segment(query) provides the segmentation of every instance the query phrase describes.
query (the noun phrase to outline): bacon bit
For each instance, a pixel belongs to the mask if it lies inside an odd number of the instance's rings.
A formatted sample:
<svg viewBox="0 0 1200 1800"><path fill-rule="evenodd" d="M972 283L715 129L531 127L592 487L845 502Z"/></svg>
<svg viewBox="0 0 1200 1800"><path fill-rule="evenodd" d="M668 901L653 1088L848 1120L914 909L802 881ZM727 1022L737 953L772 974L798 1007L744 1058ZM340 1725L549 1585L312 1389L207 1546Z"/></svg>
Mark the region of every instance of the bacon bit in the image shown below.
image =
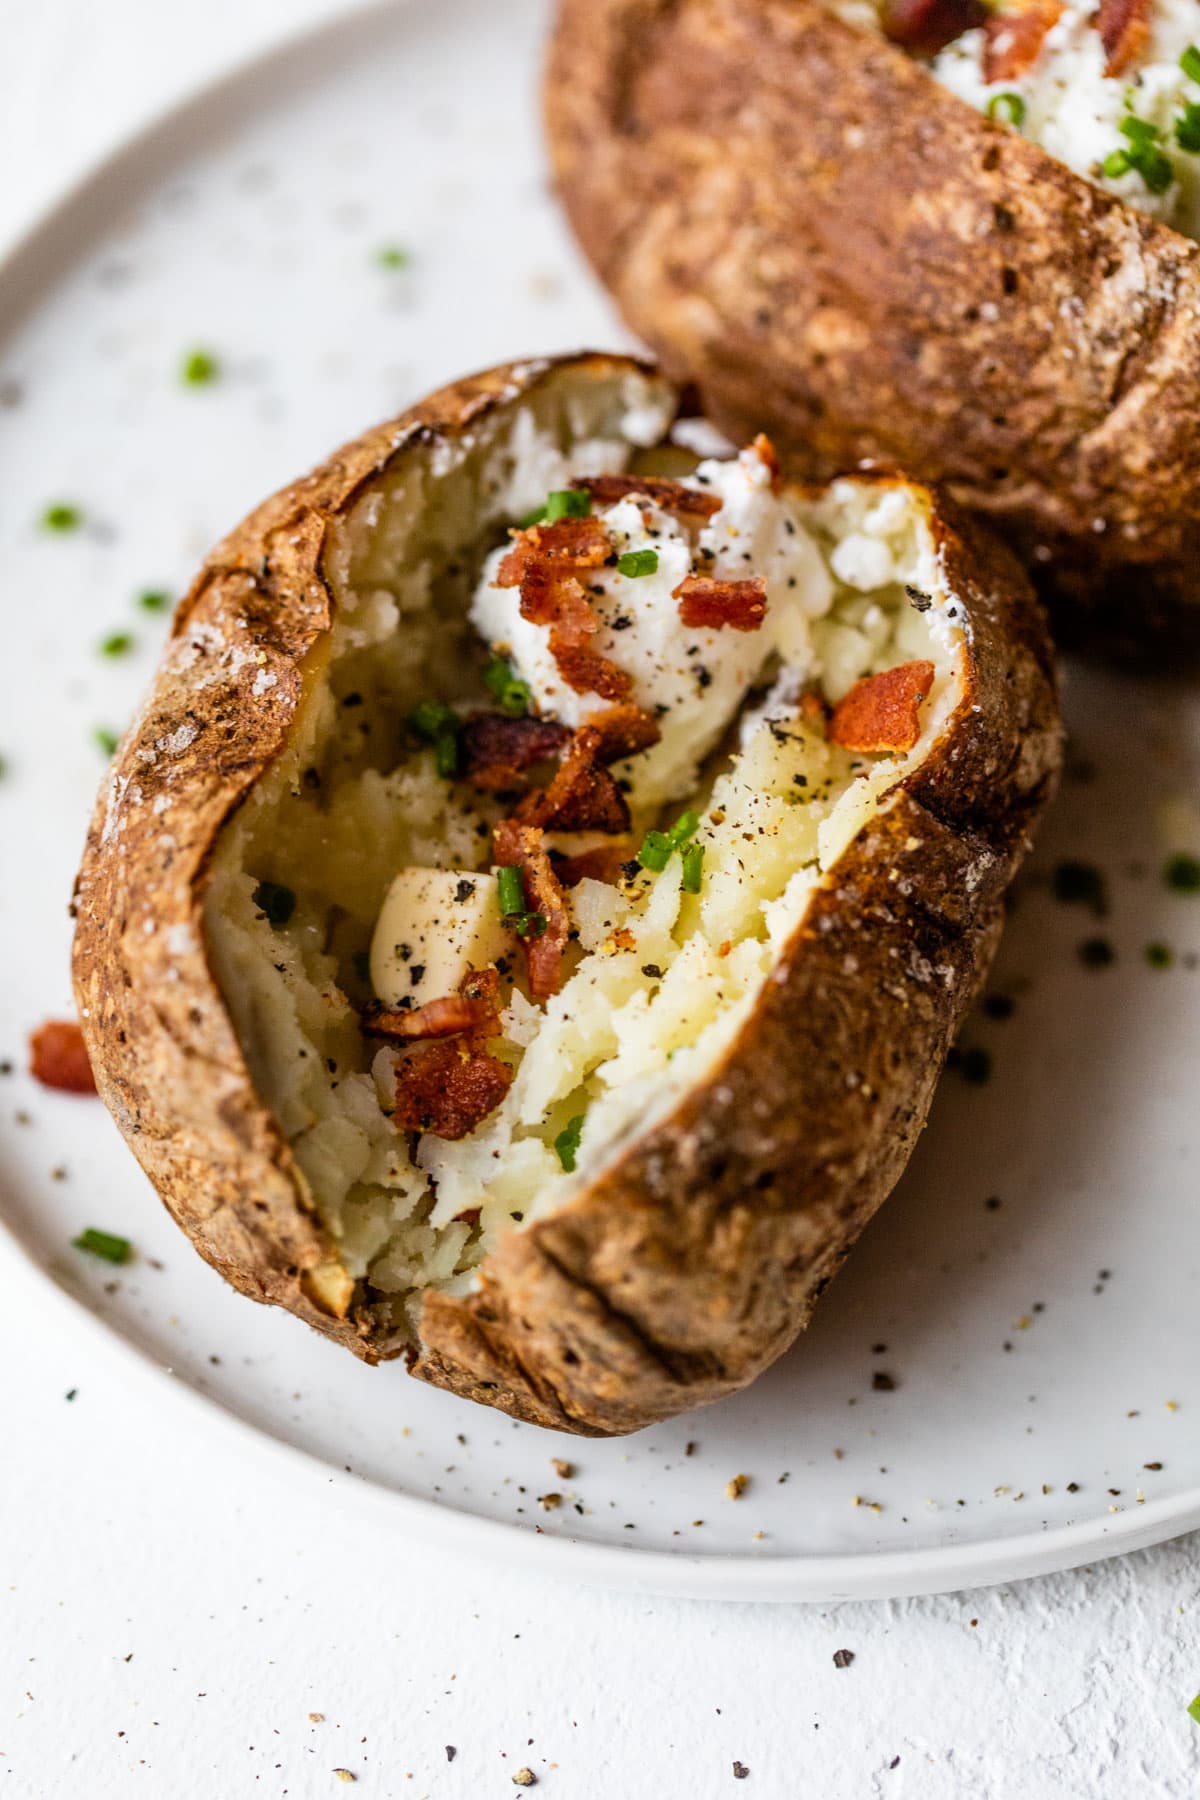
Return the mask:
<svg viewBox="0 0 1200 1800"><path fill-rule="evenodd" d="M561 958L568 939L570 920L563 889L551 864L541 828L511 818L498 822L493 835L495 860L500 866L520 867L527 909L541 913L548 923L542 935L520 939L526 958L531 992L535 998L545 999L557 992L561 979Z"/></svg>
<svg viewBox="0 0 1200 1800"><path fill-rule="evenodd" d="M1032 68L1040 53L1046 35L1061 16L1063 0L1006 0L1003 10L990 13L985 23L984 78L987 82L1018 79Z"/></svg>
<svg viewBox="0 0 1200 1800"><path fill-rule="evenodd" d="M632 691L632 677L607 658L583 648L556 643L557 633L551 632L551 648L564 681L576 693L594 693L609 701L625 701Z"/></svg>
<svg viewBox="0 0 1200 1800"><path fill-rule="evenodd" d="M770 439L763 433L759 433L755 438L752 446L761 461L766 465L770 472L773 485L777 485L780 474L780 465L777 453Z"/></svg>
<svg viewBox="0 0 1200 1800"><path fill-rule="evenodd" d="M631 820L626 800L607 769L597 766L597 754L602 741L600 733L587 725L576 731L571 746L547 788L526 795L514 815L521 824L564 831L595 830L616 833L626 831Z"/></svg>
<svg viewBox="0 0 1200 1800"><path fill-rule="evenodd" d="M622 863L630 858L631 844L627 840L623 843L600 845L572 856L555 857L553 864L555 874L564 888L573 888L586 878L616 885L620 875Z"/></svg>
<svg viewBox="0 0 1200 1800"><path fill-rule="evenodd" d="M462 728L461 741L464 754L464 775L477 789L492 791L524 787L524 771L559 754L571 739L570 728L557 721L532 717L513 717L492 713L476 713L469 717Z"/></svg>
<svg viewBox="0 0 1200 1800"><path fill-rule="evenodd" d="M30 1074L44 1086L61 1091L82 1094L95 1094L96 1086L79 1023L71 1021L47 1021L33 1032L30 1039Z"/></svg>
<svg viewBox="0 0 1200 1800"><path fill-rule="evenodd" d="M934 664L920 659L857 681L833 712L829 733L830 740L848 750L866 752L890 752L912 750L920 735L919 708L928 695L934 676Z"/></svg>
<svg viewBox="0 0 1200 1800"><path fill-rule="evenodd" d="M720 580L706 576L688 575L672 592L679 603L679 615L684 625L695 628L720 628L727 625L738 631L747 632L761 629L767 610L765 577L731 580Z"/></svg>
<svg viewBox="0 0 1200 1800"><path fill-rule="evenodd" d="M512 532L513 547L501 561L494 583L500 587L521 586L530 566L551 564L562 570L575 570L602 566L611 556L612 544L602 521L591 516L581 519L569 518Z"/></svg>
<svg viewBox="0 0 1200 1800"><path fill-rule="evenodd" d="M463 995L455 995L437 998L413 1009L384 1009L364 1016L363 1029L372 1035L412 1040L442 1038L482 1030L494 1016L490 1008Z"/></svg>
<svg viewBox="0 0 1200 1800"><path fill-rule="evenodd" d="M481 1207L466 1208L454 1217L454 1221L467 1223L472 1228L478 1225L481 1215Z"/></svg>
<svg viewBox="0 0 1200 1800"><path fill-rule="evenodd" d="M1114 77L1123 75L1143 50L1149 33L1149 0L1101 0L1096 22L1107 57L1105 76Z"/></svg>
<svg viewBox="0 0 1200 1800"><path fill-rule="evenodd" d="M598 622L585 592L574 579L560 581L558 590L559 610L551 625L550 646L552 653L560 663L564 654L585 650L588 641L598 630Z"/></svg>
<svg viewBox="0 0 1200 1800"><path fill-rule="evenodd" d="M501 1103L514 1077L514 1071L502 1061L469 1045L447 1040L408 1052L397 1061L394 1122L399 1130L429 1133L444 1140L457 1141L469 1133Z"/></svg>
<svg viewBox="0 0 1200 1800"><path fill-rule="evenodd" d="M628 496L645 497L670 514L684 520L707 520L720 510L723 503L721 497L667 478L626 475L601 475L596 477L578 479L572 483L573 487L589 493L595 504L605 508Z"/></svg>
<svg viewBox="0 0 1200 1800"><path fill-rule="evenodd" d="M627 758L653 746L661 738L661 728L653 715L634 703L613 706L591 716L588 721L589 728L601 734L596 760L606 765Z"/></svg>
<svg viewBox="0 0 1200 1800"><path fill-rule="evenodd" d="M967 30L985 23L989 11L982 0L886 0L882 16L882 28L885 36L908 51L926 55L934 55Z"/></svg>
<svg viewBox="0 0 1200 1800"><path fill-rule="evenodd" d="M814 689L808 689L801 696L799 704L799 712L802 720L824 734L829 716L829 709L821 695Z"/></svg>

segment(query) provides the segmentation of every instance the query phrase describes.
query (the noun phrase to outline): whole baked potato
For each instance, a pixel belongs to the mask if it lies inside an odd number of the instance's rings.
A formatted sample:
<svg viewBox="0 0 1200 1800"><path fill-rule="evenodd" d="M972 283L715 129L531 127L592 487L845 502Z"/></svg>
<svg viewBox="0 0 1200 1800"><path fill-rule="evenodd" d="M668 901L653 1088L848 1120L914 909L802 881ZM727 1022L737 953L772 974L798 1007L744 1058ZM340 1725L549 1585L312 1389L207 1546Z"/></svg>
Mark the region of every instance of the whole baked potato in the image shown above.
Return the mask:
<svg viewBox="0 0 1200 1800"><path fill-rule="evenodd" d="M556 183L580 242L628 320L675 378L695 381L707 412L735 439L760 428L772 434L788 468L821 479L862 459L881 459L934 482L995 526L1059 603L1064 630L1140 653L1200 649L1200 246L1184 233L1200 234L1200 47L1200 8L1185 0L770 0L562 0L544 88Z"/></svg>
<svg viewBox="0 0 1200 1800"><path fill-rule="evenodd" d="M405 1354L415 1375L523 1418L587 1434L624 1432L741 1388L785 1349L912 1151L945 1056L997 943L1005 889L1057 777L1060 731L1051 655L1039 606L1011 556L920 487L881 473L805 490L783 484L766 438L733 457L700 459L706 426L675 420L676 394L655 372L626 358L587 355L495 369L437 393L269 501L214 551L181 607L153 690L122 744L100 797L77 884L76 994L97 1084L129 1143L194 1246L244 1294L284 1306L370 1362Z"/></svg>

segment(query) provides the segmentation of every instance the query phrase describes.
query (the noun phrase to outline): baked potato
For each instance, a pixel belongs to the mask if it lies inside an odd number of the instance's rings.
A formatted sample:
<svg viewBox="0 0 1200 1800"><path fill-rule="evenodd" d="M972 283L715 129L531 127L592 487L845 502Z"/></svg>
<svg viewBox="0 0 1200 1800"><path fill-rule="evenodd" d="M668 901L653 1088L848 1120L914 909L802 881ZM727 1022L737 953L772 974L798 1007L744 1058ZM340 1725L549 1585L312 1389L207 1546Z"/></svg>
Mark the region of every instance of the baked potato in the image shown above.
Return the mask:
<svg viewBox="0 0 1200 1800"><path fill-rule="evenodd" d="M245 1295L283 1306L369 1362L404 1354L414 1375L525 1419L585 1434L623 1433L740 1388L784 1350L910 1155L949 1045L994 951L1006 887L1056 779L1061 735L1051 654L1039 605L1009 553L900 476L871 474L808 490L783 485L765 438L731 459L700 459L705 424L676 418L676 394L657 373L626 358L593 354L495 369L440 391L265 504L214 551L180 609L155 686L121 746L97 804L77 885L73 979L98 1089L166 1204L203 1256Z"/></svg>
<svg viewBox="0 0 1200 1800"><path fill-rule="evenodd" d="M1200 55L1195 0L1104 0L1097 23L1087 0L740 0L562 0L544 86L555 182L581 244L629 322L674 377L696 382L707 413L739 442L748 430L768 430L790 470L819 479L866 459L881 459L936 483L998 530L1057 604L1063 635L1144 656L1200 649L1200 248L1183 231L1200 232ZM880 34L881 19L912 51ZM1110 41L1120 73L1107 74Z"/></svg>

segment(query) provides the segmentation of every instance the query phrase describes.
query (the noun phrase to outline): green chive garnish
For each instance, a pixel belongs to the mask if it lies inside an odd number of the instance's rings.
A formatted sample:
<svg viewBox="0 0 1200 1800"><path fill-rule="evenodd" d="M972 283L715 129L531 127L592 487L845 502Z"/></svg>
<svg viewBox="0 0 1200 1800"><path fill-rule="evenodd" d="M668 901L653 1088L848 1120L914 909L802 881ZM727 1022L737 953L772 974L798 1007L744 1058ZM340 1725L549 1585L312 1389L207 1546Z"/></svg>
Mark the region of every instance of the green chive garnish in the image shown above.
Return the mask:
<svg viewBox="0 0 1200 1800"><path fill-rule="evenodd" d="M1187 1709L1188 1715L1198 1724L1200 1724L1200 1695L1197 1695L1190 1704Z"/></svg>
<svg viewBox="0 0 1200 1800"><path fill-rule="evenodd" d="M1180 67L1190 80L1200 83L1200 47L1191 44L1183 53L1180 58Z"/></svg>
<svg viewBox="0 0 1200 1800"><path fill-rule="evenodd" d="M73 1247L117 1265L128 1263L132 1255L132 1245L126 1238L90 1227L85 1229L72 1241Z"/></svg>
<svg viewBox="0 0 1200 1800"><path fill-rule="evenodd" d="M203 349L195 349L185 355L181 365L180 376L184 384L196 386L207 385L216 381L220 372L219 363L212 353Z"/></svg>
<svg viewBox="0 0 1200 1800"><path fill-rule="evenodd" d="M589 516L591 509L591 497L584 489L553 490L548 497L545 510L546 521L552 523L565 518L581 518Z"/></svg>
<svg viewBox="0 0 1200 1800"><path fill-rule="evenodd" d="M696 894L700 892L704 851L704 846L699 844L691 844L683 850L681 859L682 863L682 887L685 892Z"/></svg>
<svg viewBox="0 0 1200 1800"><path fill-rule="evenodd" d="M683 813L670 830L668 836L673 848L680 848L694 836L700 824L700 815L692 811Z"/></svg>
<svg viewBox="0 0 1200 1800"><path fill-rule="evenodd" d="M538 911L523 913L516 917L514 922L517 935L523 939L531 937L540 937L548 929L548 922L544 914Z"/></svg>
<svg viewBox="0 0 1200 1800"><path fill-rule="evenodd" d="M254 904L263 912L271 926L286 926L294 911L296 899L294 891L284 885L265 880L258 884L253 895Z"/></svg>
<svg viewBox="0 0 1200 1800"><path fill-rule="evenodd" d="M1193 894L1200 893L1200 858L1186 853L1178 853L1170 858L1164 868L1163 875L1166 885L1175 892L1183 894Z"/></svg>
<svg viewBox="0 0 1200 1800"><path fill-rule="evenodd" d="M586 1115L581 1114L573 1117L554 1140L554 1145L564 1172L574 1172Z"/></svg>
<svg viewBox="0 0 1200 1800"><path fill-rule="evenodd" d="M42 514L41 523L44 529L58 533L69 533L78 529L83 521L83 513L76 505L60 502L48 505Z"/></svg>
<svg viewBox="0 0 1200 1800"><path fill-rule="evenodd" d="M137 604L140 609L152 613L159 613L170 609L172 603L170 595L166 592L161 590L143 590L137 597Z"/></svg>
<svg viewBox="0 0 1200 1800"><path fill-rule="evenodd" d="M1135 144L1155 143L1160 137L1159 127L1149 121L1141 119L1134 115L1127 115L1121 122L1118 128L1123 136Z"/></svg>
<svg viewBox="0 0 1200 1800"><path fill-rule="evenodd" d="M420 738L433 746L437 773L448 780L458 773L460 761L459 724L458 716L454 709L440 702L426 701L420 703L409 712L407 722L411 730Z"/></svg>
<svg viewBox="0 0 1200 1800"><path fill-rule="evenodd" d="M519 868L509 866L500 868L497 872L497 880L500 915L506 918L526 912L522 877Z"/></svg>
<svg viewBox="0 0 1200 1800"><path fill-rule="evenodd" d="M667 832L648 831L636 858L641 866L655 873L661 872L666 866L673 852L684 849L699 827L701 815L690 811L684 813ZM698 879L699 864L698 860L694 865ZM687 891L699 891L690 887ZM687 877L685 864L685 886Z"/></svg>
<svg viewBox="0 0 1200 1800"><path fill-rule="evenodd" d="M987 106L987 116L993 120L1006 123L1016 128L1022 126L1026 113L1026 102L1018 92L1006 91L990 97Z"/></svg>
<svg viewBox="0 0 1200 1800"><path fill-rule="evenodd" d="M107 658L114 658L122 656L129 652L134 646L135 640L130 632L119 630L111 633L101 641L99 648L101 655Z"/></svg>
<svg viewBox="0 0 1200 1800"><path fill-rule="evenodd" d="M376 261L379 267L391 271L404 269L410 265L411 257L409 251L401 246L393 244L381 247L376 254Z"/></svg>
<svg viewBox="0 0 1200 1800"><path fill-rule="evenodd" d="M459 767L459 745L457 733L452 730L447 730L438 735L434 742L434 756L437 773L444 779L451 779L457 775Z"/></svg>
<svg viewBox="0 0 1200 1800"><path fill-rule="evenodd" d="M1160 128L1149 121L1128 114L1120 123L1119 130L1129 143L1129 149L1120 148L1110 153L1102 162L1102 171L1108 178L1117 178L1131 171L1137 172L1150 193L1159 194L1165 192L1175 178L1174 168L1170 160L1157 145L1161 135Z"/></svg>
<svg viewBox="0 0 1200 1800"><path fill-rule="evenodd" d="M525 530L546 521L547 515L547 507L543 505L518 520L518 529Z"/></svg>
<svg viewBox="0 0 1200 1800"><path fill-rule="evenodd" d="M119 733L105 727L97 727L93 732L94 741L105 756L110 758L115 754L119 741Z"/></svg>
<svg viewBox="0 0 1200 1800"><path fill-rule="evenodd" d="M617 568L621 575L630 578L639 578L657 573L659 563L659 556L657 551L651 548L623 553L618 559Z"/></svg>
<svg viewBox="0 0 1200 1800"><path fill-rule="evenodd" d="M1174 127L1176 141L1182 149L1190 153L1200 152L1200 103L1186 102L1182 113L1177 117Z"/></svg>
<svg viewBox="0 0 1200 1800"><path fill-rule="evenodd" d="M515 675L509 663L503 657L493 657L484 674L484 684L496 700L502 712L511 717L521 717L528 714L531 698L529 685Z"/></svg>

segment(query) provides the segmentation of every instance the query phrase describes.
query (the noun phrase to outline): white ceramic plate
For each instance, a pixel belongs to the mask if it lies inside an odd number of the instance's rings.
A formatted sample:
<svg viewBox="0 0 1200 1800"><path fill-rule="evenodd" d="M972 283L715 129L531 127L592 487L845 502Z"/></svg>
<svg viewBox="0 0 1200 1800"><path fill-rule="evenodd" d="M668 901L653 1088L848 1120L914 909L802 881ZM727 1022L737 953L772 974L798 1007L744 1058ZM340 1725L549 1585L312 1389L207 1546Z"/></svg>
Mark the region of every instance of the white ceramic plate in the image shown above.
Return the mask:
<svg viewBox="0 0 1200 1800"><path fill-rule="evenodd" d="M1013 915L991 991L1013 1001L1011 1017L978 1016L963 1042L993 1059L982 1086L949 1072L909 1176L868 1233L798 1349L745 1396L624 1442L578 1442L519 1426L410 1382L399 1366L368 1371L288 1318L239 1300L194 1256L158 1204L99 1105L38 1090L23 1074L27 1030L69 1010L67 901L86 816L103 764L93 732L122 724L149 676L166 621L135 607L139 589L180 589L206 547L255 501L343 440L446 378L511 355L625 340L604 299L578 261L547 194L535 122L542 7L441 0L359 17L262 64L175 115L104 168L11 258L0 282L0 539L7 568L0 780L2 1048L17 1067L0 1083L5 1256L25 1283L41 1281L48 1330L69 1316L212 1417L241 1422L242 1439L394 1519L400 1530L592 1579L689 1594L769 1598L883 1596L1007 1579L1146 1544L1200 1524L1199 1210L1196 1189L1200 898L1175 894L1161 877L1168 854L1200 851L1200 700L1070 670L1074 765ZM1104 871L1107 915L1054 899L1052 871L1069 858ZM139 1260L115 1272L69 1247L84 1224L129 1235ZM220 380L193 388L178 379L183 356L200 346L220 360ZM57 535L38 525L47 505L66 501L82 509L81 529ZM118 628L137 636L127 656L103 658L96 645ZM1102 938L1116 960L1087 969L1077 946ZM408 269L380 267L380 248L408 250ZM1169 945L1171 967L1148 965L1149 943ZM733 1474L751 1477L740 1500L724 1497Z"/></svg>

